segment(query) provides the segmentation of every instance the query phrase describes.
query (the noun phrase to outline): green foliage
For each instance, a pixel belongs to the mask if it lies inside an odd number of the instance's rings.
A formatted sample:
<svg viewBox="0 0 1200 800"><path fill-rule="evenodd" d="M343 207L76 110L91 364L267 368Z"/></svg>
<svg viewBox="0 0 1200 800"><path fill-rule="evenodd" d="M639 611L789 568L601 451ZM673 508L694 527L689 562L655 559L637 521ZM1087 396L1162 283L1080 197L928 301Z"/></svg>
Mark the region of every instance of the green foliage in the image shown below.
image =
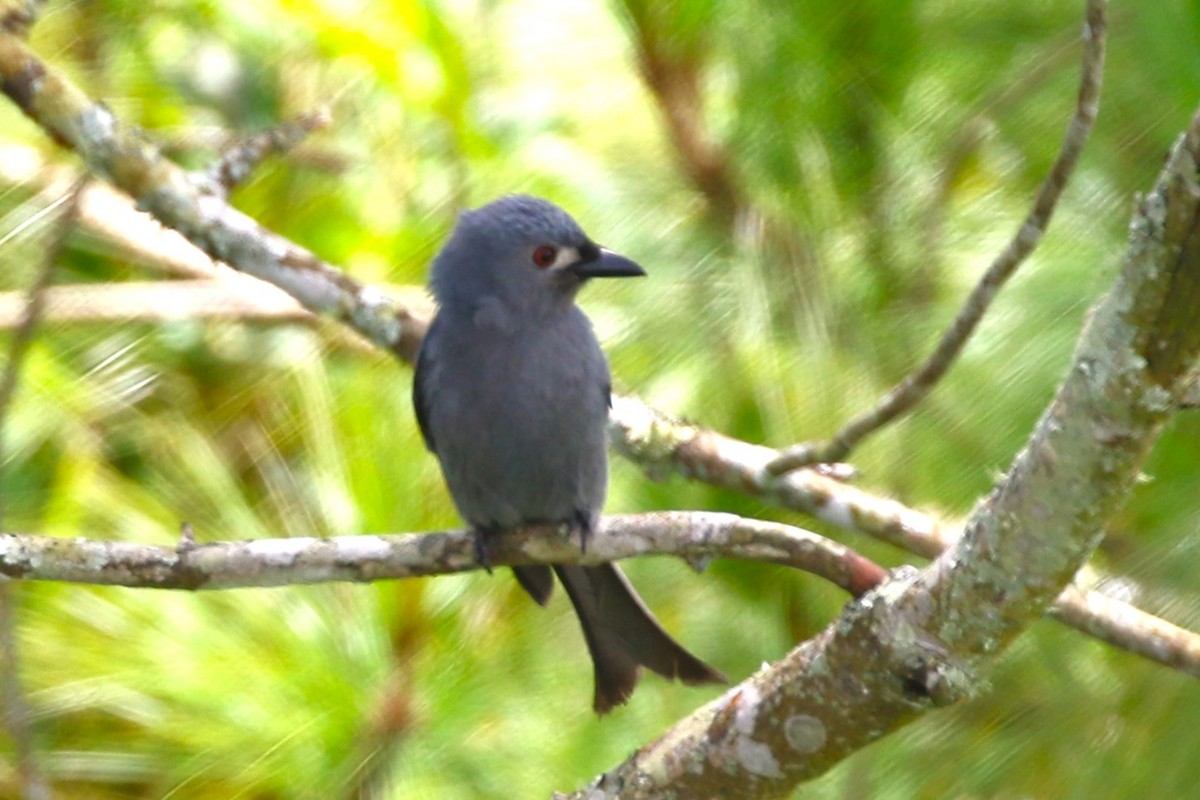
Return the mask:
<svg viewBox="0 0 1200 800"><path fill-rule="evenodd" d="M328 103L336 122L289 156L268 162L234 198L241 209L366 281L418 285L456 210L513 190L542 194L570 208L590 232L648 267L648 280L588 289L583 300L611 354L618 388L736 437L779 445L829 434L901 378L929 349L974 281L1016 228L1059 142L1076 90L1081 3L709 0L699 2L263 3L50 3L32 38L36 50L189 165L205 165L229 132L246 133ZM580 785L716 693L646 679L629 706L600 721L590 714L590 664L565 598L538 610L502 575L187 595L56 585L20 585L21 639L42 764L64 797L529 797ZM7 428L3 483L8 529L170 544L186 519L201 540L432 530L457 524L433 460L423 451L408 404L410 373L381 354L365 355L322 328L178 319L164 324L43 325ZM1116 272L1132 192L1148 185L1199 95L1197 4L1169 0L1115 11L1100 124L1045 244L1005 293L948 379L916 414L873 438L854 456L867 488L949 516L964 513L1011 459L1052 394L1086 310ZM805 797L1180 797L1194 792L1196 690L1190 680L1046 622L1000 659L990 696L929 718L850 760L803 792ZM717 563L702 577L671 561L633 562L628 572L667 627L737 681L825 626L846 599L828 587L774 566ZM1166 436L1101 559L1143 606L1197 626L1196 420L1184 415ZM647 43L698 84L705 136L727 165L743 205L732 220L711 212L640 73ZM661 485L616 462L608 510L715 509L809 523L753 499L673 479ZM6 185L0 193L0 272L5 290L29 285L48 233L31 188ZM161 277L81 233L56 271L61 284ZM13 107L0 106L0 147L25 144L67 162ZM888 564L908 557L856 535L828 530ZM0 795L13 794L12 766L0 757Z"/></svg>

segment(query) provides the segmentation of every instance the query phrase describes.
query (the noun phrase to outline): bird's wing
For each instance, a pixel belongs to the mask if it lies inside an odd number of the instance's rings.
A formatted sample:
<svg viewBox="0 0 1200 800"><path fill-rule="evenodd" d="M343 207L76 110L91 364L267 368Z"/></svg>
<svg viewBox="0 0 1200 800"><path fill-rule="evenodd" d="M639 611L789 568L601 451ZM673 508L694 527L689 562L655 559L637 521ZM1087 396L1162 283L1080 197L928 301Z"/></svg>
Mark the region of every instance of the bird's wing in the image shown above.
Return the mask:
<svg viewBox="0 0 1200 800"><path fill-rule="evenodd" d="M431 345L438 327L439 320L436 316L427 332L419 353L415 369L413 388L413 404L418 425L427 448L436 454L436 446L429 421L429 413L430 395L432 391L430 376L434 367L434 358Z"/></svg>

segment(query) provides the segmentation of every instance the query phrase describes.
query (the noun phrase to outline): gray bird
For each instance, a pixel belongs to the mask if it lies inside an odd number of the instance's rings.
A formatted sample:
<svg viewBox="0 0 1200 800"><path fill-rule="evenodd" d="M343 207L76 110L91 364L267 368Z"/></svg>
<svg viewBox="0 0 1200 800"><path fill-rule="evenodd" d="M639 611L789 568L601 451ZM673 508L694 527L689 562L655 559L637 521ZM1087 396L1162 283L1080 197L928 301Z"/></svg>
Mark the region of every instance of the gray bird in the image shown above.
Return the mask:
<svg viewBox="0 0 1200 800"><path fill-rule="evenodd" d="M565 211L546 201L526 196L509 196L460 216L453 233L433 263L430 284L439 308L419 353L413 392L416 414L426 445L437 457L458 512L476 532L478 550L486 564L486 537L497 530L533 523L566 524L579 531L583 548L597 523L607 487L607 417L610 404L610 378L607 363L587 318L573 301L581 285L590 278L645 275L635 262L595 245ZM558 565L553 567L575 608L595 667L594 710L601 714L626 701L635 687L640 666L690 684L726 681L723 675L688 652L662 629L616 565ZM555 584L549 566L513 567L517 580L538 604L546 605Z"/></svg>

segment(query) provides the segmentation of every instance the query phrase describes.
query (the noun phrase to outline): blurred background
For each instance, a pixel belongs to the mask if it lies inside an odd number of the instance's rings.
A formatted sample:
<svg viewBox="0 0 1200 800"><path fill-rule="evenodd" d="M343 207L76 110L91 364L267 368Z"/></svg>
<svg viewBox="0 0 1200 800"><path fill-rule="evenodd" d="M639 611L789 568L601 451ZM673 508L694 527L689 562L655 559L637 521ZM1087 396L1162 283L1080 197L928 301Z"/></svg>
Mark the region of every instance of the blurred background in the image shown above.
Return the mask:
<svg viewBox="0 0 1200 800"><path fill-rule="evenodd" d="M595 238L646 266L647 280L590 286L582 299L611 357L616 389L735 437L778 446L831 434L923 359L971 286L1018 226L1061 141L1077 90L1082 1L708 0L681 2L508 0L247 2L51 0L31 36L36 52L186 165L203 168L228 141L328 104L334 123L261 169L232 196L237 207L366 282L416 288L459 209L519 190L566 206ZM48 584L18 585L20 643L39 763L62 798L534 798L580 786L719 692L646 678L628 706L601 720L591 713L591 664L565 597L537 609L506 575L191 594ZM173 544L185 519L200 540L434 530L458 525L433 458L423 450L409 404L411 370L324 324L192 317L157 304L157 319L43 323L6 427L6 530ZM1019 449L1063 373L1084 314L1116 274L1135 193L1147 189L1200 98L1200 2L1114 3L1101 118L1043 245L1006 290L951 374L916 413L871 439L854 455L863 487L951 520L965 514ZM997 662L985 697L930 716L848 760L798 793L811 798L1112 798L1195 795L1200 684L1050 622L1040 622ZM827 625L848 598L810 577L763 564L717 562L702 576L666 558L629 562L628 573L657 615L689 648L739 681ZM1186 627L1200 628L1199 417L1192 411L1173 421L1096 560L1121 596ZM54 229L47 184L79 165L7 102L0 103L0 290L20 291L32 282ZM741 496L673 478L660 483L615 460L609 512L711 508L815 527L891 566L911 560L905 553ZM85 226L70 236L54 280L89 288L178 277L158 261ZM0 798L17 794L11 743L0 733Z"/></svg>

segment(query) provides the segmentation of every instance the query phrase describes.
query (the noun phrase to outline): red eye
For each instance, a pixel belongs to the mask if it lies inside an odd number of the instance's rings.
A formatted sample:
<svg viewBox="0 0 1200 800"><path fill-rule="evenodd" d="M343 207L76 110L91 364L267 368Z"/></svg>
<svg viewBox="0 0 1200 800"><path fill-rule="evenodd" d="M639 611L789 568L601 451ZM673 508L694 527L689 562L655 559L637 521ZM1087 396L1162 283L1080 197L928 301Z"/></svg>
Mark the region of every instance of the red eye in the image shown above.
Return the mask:
<svg viewBox="0 0 1200 800"><path fill-rule="evenodd" d="M545 268L550 266L555 262L557 255L557 249L551 246L544 245L538 247L533 251L532 258L533 263L540 268Z"/></svg>

